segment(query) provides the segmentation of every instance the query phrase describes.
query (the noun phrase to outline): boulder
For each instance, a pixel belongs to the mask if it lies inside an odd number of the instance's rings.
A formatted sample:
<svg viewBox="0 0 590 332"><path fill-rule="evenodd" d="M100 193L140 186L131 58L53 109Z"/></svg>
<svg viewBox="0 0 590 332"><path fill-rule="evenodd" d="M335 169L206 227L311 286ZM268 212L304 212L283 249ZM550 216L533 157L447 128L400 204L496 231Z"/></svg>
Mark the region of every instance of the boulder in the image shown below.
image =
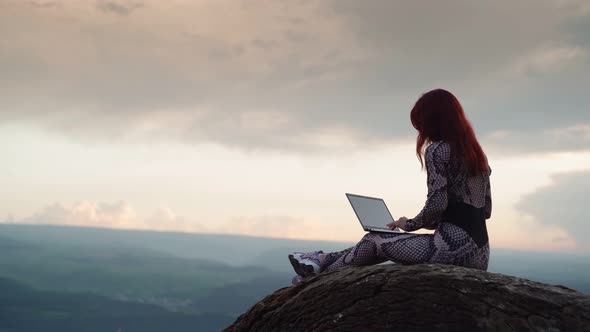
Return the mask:
<svg viewBox="0 0 590 332"><path fill-rule="evenodd" d="M395 264L386 264L374 266L347 268L317 275L296 286L280 289L255 304L224 331L590 331L590 296L562 286L549 285L520 278L454 266L430 264L407 266Z"/></svg>

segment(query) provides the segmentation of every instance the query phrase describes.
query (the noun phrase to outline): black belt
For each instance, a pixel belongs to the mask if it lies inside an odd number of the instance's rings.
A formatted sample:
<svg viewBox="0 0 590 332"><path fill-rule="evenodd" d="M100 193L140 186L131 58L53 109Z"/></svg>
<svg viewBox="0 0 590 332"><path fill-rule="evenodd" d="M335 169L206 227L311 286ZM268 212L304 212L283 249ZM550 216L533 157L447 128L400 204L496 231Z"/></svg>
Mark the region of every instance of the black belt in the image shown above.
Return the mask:
<svg viewBox="0 0 590 332"><path fill-rule="evenodd" d="M477 208L471 205L461 202L462 203L454 202L449 202L449 204L442 216L442 221L456 225L464 230L474 241L479 247L481 247L488 243L489 240L487 231L485 215L485 208Z"/></svg>

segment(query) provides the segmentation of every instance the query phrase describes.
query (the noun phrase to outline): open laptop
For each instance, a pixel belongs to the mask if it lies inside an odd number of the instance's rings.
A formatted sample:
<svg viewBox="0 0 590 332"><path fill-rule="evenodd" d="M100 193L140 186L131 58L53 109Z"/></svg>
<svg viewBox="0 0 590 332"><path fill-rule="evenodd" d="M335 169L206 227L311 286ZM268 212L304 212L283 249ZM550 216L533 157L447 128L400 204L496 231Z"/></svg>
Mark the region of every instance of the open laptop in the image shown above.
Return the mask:
<svg viewBox="0 0 590 332"><path fill-rule="evenodd" d="M350 203L364 230L374 232L399 233L404 233L401 229L397 228L393 230L389 229L386 225L394 221L394 220L383 199L359 195L347 193L345 193Z"/></svg>

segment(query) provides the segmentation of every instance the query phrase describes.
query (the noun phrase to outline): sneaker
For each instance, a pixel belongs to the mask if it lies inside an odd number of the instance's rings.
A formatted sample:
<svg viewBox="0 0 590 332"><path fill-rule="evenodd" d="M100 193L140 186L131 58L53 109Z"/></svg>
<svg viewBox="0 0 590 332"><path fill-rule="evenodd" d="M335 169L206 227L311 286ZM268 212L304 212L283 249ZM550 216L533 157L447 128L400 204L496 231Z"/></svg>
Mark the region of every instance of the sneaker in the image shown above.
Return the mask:
<svg viewBox="0 0 590 332"><path fill-rule="evenodd" d="M297 285L303 281L305 279L302 276L298 275L297 275L292 278L292 284L293 286Z"/></svg>
<svg viewBox="0 0 590 332"><path fill-rule="evenodd" d="M295 271L299 275L303 277L311 276L320 272L320 262L319 255L324 253L322 251L314 251L316 252L306 253L296 252L288 255L289 260Z"/></svg>

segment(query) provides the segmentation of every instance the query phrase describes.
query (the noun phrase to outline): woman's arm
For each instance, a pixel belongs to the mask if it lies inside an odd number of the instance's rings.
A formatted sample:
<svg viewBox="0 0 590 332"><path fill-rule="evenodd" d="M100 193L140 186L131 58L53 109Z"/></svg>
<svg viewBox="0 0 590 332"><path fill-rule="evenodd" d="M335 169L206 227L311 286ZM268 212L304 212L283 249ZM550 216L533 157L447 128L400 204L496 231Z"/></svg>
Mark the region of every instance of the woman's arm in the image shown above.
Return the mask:
<svg viewBox="0 0 590 332"><path fill-rule="evenodd" d="M424 207L421 211L415 218L402 221L399 226L404 230L409 231L413 231L421 228L434 229L438 224L444 211L446 210L448 203L447 185L448 183L448 171L450 156L450 147L447 143L441 142L435 142L426 149L425 157L427 172L427 179L428 193L426 202Z"/></svg>

